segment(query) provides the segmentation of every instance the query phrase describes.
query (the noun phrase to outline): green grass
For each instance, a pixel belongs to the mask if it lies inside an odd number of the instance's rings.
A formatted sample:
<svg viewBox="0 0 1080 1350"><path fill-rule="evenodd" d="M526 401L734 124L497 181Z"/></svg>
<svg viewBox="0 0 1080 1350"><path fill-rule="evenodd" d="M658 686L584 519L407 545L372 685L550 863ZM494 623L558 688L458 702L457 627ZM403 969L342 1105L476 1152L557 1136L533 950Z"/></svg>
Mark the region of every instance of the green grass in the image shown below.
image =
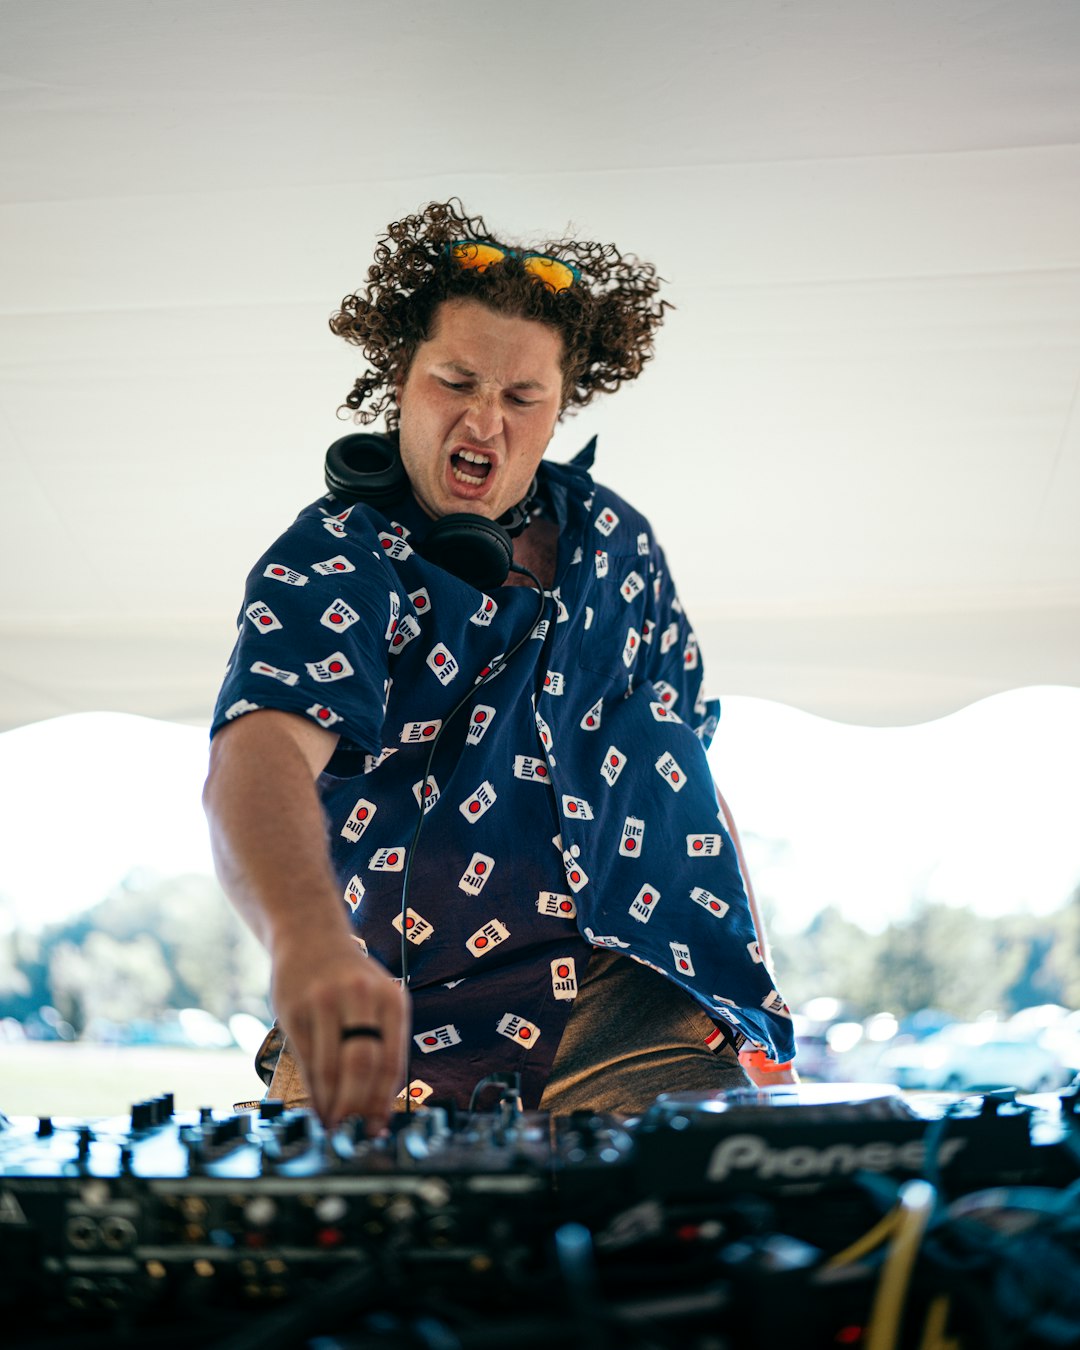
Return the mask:
<svg viewBox="0 0 1080 1350"><path fill-rule="evenodd" d="M126 1114L133 1102L173 1091L177 1110L191 1110L203 1106L228 1109L236 1102L260 1098L266 1089L253 1069L252 1057L242 1050L199 1050L170 1047L117 1047L78 1043L7 1042L0 1045L0 1112L6 1115L95 1116Z"/></svg>

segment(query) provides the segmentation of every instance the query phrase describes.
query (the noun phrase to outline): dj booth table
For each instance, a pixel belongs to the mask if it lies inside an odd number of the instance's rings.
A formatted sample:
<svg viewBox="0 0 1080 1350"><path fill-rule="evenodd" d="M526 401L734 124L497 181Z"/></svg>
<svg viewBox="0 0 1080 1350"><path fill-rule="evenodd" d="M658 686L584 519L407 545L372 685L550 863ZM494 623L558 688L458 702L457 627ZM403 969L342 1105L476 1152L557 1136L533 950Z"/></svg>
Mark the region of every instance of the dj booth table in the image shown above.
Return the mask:
<svg viewBox="0 0 1080 1350"><path fill-rule="evenodd" d="M970 1350L1080 1346L1080 1087L1032 1100L1003 1093L967 1099L909 1101L890 1088L855 1085L786 1087L662 1098L639 1120L521 1113L510 1085L492 1110L457 1118L437 1108L398 1117L387 1134L369 1139L360 1120L326 1133L312 1116L268 1101L255 1113L174 1115L170 1096L134 1105L130 1117L91 1121L0 1118L0 1344L37 1350L203 1346L226 1350L495 1350L504 1347L677 1347L681 1350L777 1350L781 1347Z"/></svg>

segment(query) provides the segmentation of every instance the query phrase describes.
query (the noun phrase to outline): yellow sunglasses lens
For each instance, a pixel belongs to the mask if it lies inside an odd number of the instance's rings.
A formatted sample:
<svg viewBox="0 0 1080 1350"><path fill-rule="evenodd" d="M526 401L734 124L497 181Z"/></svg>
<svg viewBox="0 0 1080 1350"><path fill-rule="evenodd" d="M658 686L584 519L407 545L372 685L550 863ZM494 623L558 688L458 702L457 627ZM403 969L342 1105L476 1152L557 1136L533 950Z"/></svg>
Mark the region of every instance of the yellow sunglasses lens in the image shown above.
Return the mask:
<svg viewBox="0 0 1080 1350"><path fill-rule="evenodd" d="M557 293L572 286L575 279L575 273L568 265L557 260L539 255L530 255L523 260L523 266L553 292Z"/></svg>
<svg viewBox="0 0 1080 1350"><path fill-rule="evenodd" d="M469 241L454 244L452 248L452 256L462 268L483 271L489 266L504 260L506 256L505 251L493 245L480 242Z"/></svg>

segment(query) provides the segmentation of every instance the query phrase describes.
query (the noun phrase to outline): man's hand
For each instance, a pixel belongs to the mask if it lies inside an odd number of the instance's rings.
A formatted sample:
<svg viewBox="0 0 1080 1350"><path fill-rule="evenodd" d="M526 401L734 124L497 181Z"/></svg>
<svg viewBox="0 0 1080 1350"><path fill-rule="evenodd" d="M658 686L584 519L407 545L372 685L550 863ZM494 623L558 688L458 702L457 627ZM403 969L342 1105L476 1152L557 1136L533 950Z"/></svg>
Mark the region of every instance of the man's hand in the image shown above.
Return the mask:
<svg viewBox="0 0 1080 1350"><path fill-rule="evenodd" d="M309 1089L314 1108L325 1125L335 1124L348 1115L361 1114L373 1129L381 1129L387 1122L393 1101L406 1072L409 1027L408 998L399 985L380 965L364 956L351 939L326 941L321 934L304 933L280 939L272 950L272 1002ZM374 1028L381 1034L343 1038L343 1031L350 1027Z"/></svg>
<svg viewBox="0 0 1080 1350"><path fill-rule="evenodd" d="M216 866L225 891L272 956L272 1004L297 1058L315 1108L324 1123L335 1124L346 1114L359 1113L379 1127L385 1124L407 1067L408 998L385 969L359 952L348 924L340 888L330 866L325 821L314 783L332 755L337 737L296 714L258 709L219 730L212 744L210 773L204 793ZM345 1028L362 1026L377 1029L379 1035L342 1037Z"/></svg>

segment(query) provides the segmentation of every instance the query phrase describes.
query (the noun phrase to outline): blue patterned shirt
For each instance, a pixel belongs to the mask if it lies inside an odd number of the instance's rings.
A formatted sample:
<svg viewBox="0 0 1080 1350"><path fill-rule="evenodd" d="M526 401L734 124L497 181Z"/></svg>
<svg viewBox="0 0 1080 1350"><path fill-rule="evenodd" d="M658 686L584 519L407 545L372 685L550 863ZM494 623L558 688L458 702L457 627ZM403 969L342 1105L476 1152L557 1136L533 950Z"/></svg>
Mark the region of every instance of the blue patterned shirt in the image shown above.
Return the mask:
<svg viewBox="0 0 1080 1350"><path fill-rule="evenodd" d="M593 444L568 465L540 465L540 508L560 529L555 581L537 622L538 596L529 586L503 586L486 595L423 559L416 547L431 523L411 497L387 513L326 497L308 507L262 557L249 576L236 645L216 707L211 734L232 719L263 706L294 712L336 732L341 739L319 782L333 864L355 934L371 957L399 976L402 927L408 944L414 1032L407 1090L417 1103L431 1096L466 1103L477 1080L492 1072L520 1072L526 1107L538 1104L591 948L612 948L659 971L693 996L732 1042L784 1062L794 1054L790 1015L761 956L732 842L724 827L705 753L720 710L703 696L699 648L647 519L589 477ZM424 798L425 821L412 867L406 915L401 914L402 870L418 816L429 746L469 687L475 693L439 738ZM501 659L530 628L532 636L509 662Z"/></svg>

